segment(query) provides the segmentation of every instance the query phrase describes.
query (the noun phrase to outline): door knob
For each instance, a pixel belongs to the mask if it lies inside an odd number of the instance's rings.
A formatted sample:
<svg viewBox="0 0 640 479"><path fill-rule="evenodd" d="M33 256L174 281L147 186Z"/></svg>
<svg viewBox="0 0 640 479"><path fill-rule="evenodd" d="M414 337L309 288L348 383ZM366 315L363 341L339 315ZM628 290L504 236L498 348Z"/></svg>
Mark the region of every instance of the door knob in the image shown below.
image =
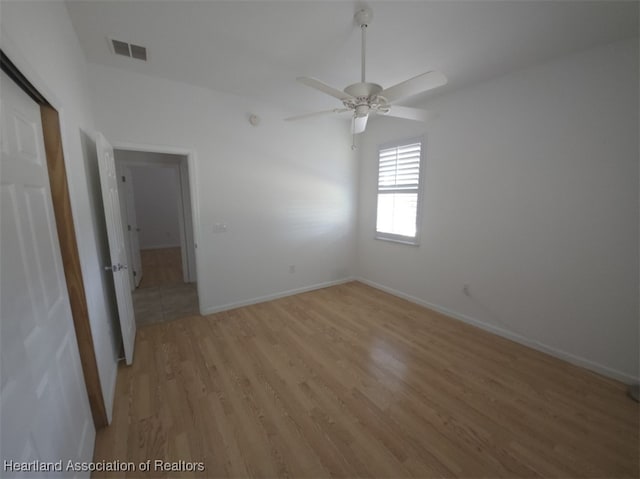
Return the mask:
<svg viewBox="0 0 640 479"><path fill-rule="evenodd" d="M127 265L118 264L116 265L106 266L103 268L107 271L117 272L123 269L127 269Z"/></svg>

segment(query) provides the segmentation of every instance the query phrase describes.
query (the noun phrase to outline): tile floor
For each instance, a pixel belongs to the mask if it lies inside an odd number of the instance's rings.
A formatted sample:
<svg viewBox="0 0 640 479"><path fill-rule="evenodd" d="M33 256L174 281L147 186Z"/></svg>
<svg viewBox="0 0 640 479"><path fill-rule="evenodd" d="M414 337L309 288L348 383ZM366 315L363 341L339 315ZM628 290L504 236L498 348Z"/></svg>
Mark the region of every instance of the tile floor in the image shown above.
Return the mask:
<svg viewBox="0 0 640 479"><path fill-rule="evenodd" d="M172 320L198 314L198 301L196 283L182 283L182 273L180 255L180 248L165 248L167 249L145 250L141 252L143 276L140 286L133 293L133 303L137 326Z"/></svg>
<svg viewBox="0 0 640 479"><path fill-rule="evenodd" d="M174 247L168 248L141 250L142 275L142 279L140 283L140 288L178 284L183 282L181 247Z"/></svg>

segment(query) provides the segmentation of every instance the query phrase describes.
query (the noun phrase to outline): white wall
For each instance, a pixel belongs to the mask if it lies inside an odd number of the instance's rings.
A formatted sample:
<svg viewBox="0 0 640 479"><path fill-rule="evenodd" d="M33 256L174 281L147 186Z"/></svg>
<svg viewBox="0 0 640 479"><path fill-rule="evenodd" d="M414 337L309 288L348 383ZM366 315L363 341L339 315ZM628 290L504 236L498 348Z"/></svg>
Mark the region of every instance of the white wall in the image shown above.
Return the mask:
<svg viewBox="0 0 640 479"><path fill-rule="evenodd" d="M137 167L131 168L134 191L136 218L140 230L139 234L140 248L145 249L175 247L180 247L180 224L178 211L179 199L179 184L178 171L177 166Z"/></svg>
<svg viewBox="0 0 640 479"><path fill-rule="evenodd" d="M371 122L361 151L357 271L361 277L455 316L508 335L526 343L627 381L638 377L638 246L638 39L599 48L521 71L436 99L425 106L438 116L426 126L393 118ZM413 136L426 134L426 172L420 247L413 247L374 240L377 161L377 144ZM471 298L462 294L463 283L470 284Z"/></svg>
<svg viewBox="0 0 640 479"><path fill-rule="evenodd" d="M195 158L194 166L189 164L192 184L196 191L194 215L196 230L199 296L203 313L348 278L352 273L354 212L356 180L356 162L351 151L348 123L332 120L286 123L281 119L291 114L253 101L185 84L90 64L90 75L97 125L116 146L126 143L168 146L193 150ZM249 112L258 114L263 119L257 128L248 123ZM227 225L227 232L213 233L215 223ZM295 265L295 273L289 273L289 265Z"/></svg>
<svg viewBox="0 0 640 479"><path fill-rule="evenodd" d="M106 290L98 258L98 243L91 211L83 151L82 130L92 131L93 125L87 82L86 63L63 2L2 2L1 28L2 32L2 49L23 73L59 111L61 122L61 131L75 227L89 311L92 334L97 356L100 378L107 407L110 415L117 368L117 342L114 337L113 323L108 314ZM85 460L91 460L95 435L93 430L80 456Z"/></svg>

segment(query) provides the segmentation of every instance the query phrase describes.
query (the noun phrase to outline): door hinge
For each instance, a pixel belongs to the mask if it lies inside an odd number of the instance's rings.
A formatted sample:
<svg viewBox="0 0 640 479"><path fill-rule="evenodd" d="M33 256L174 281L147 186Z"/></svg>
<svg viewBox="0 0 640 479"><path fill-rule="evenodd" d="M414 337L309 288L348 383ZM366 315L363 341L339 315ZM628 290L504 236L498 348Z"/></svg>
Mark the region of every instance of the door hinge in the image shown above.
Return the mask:
<svg viewBox="0 0 640 479"><path fill-rule="evenodd" d="M135 271L133 271L133 276L136 277L137 276L137 272Z"/></svg>
<svg viewBox="0 0 640 479"><path fill-rule="evenodd" d="M126 178L123 174L122 178L122 182L126 182Z"/></svg>
<svg viewBox="0 0 640 479"><path fill-rule="evenodd" d="M132 230L131 225L127 225L128 231L131 231Z"/></svg>

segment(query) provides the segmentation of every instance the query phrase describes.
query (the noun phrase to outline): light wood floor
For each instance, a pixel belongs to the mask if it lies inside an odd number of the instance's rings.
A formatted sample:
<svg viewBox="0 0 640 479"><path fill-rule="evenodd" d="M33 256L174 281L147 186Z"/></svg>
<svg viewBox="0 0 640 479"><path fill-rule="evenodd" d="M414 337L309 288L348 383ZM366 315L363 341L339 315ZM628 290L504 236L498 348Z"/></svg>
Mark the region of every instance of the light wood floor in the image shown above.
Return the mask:
<svg viewBox="0 0 640 479"><path fill-rule="evenodd" d="M204 461L207 470L198 477L511 477L638 477L638 405L625 395L625 386L356 282L203 317L195 316L138 329L135 364L119 369L113 425L98 432L94 460L142 461L149 459Z"/></svg>

